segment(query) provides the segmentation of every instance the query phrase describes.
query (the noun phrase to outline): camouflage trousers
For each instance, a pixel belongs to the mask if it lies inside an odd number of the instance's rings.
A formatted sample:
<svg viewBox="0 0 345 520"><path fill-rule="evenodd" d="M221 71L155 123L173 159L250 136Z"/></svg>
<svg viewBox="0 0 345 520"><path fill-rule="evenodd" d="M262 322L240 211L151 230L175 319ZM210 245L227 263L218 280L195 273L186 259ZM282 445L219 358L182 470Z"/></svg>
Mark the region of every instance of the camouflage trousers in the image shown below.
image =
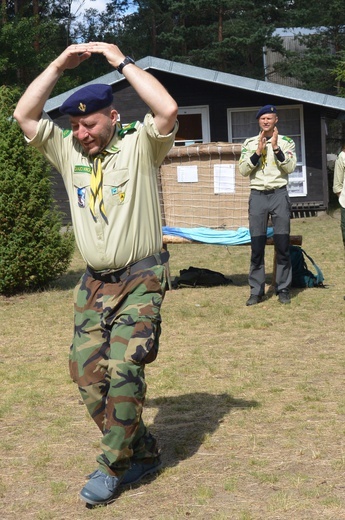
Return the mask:
<svg viewBox="0 0 345 520"><path fill-rule="evenodd" d="M103 434L101 443L102 453L97 459L100 467L110 475L120 475L130 467L130 458L150 460L159 454L155 439L148 431L142 419L142 415L146 392L146 386L144 370L146 364L152 362L157 357L161 327L160 309L164 298L166 283L166 271L163 265L158 266L132 274L123 281L116 283L104 283L91 277L87 272L82 276L74 292L74 308L75 330L69 358L71 379L78 384L80 393L89 413Z"/></svg>

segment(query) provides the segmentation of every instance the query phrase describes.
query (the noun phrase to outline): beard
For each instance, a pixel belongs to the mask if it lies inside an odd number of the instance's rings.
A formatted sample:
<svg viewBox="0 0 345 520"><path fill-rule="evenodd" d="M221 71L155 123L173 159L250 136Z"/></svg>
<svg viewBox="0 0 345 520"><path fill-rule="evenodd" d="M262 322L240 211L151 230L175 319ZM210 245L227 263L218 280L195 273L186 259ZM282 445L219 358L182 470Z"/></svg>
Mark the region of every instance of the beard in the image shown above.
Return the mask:
<svg viewBox="0 0 345 520"><path fill-rule="evenodd" d="M86 149L89 155L90 156L94 156L104 150L109 143L113 137L115 132L115 129L110 119L98 135L94 142L94 146L89 150L87 148L87 143L86 145Z"/></svg>

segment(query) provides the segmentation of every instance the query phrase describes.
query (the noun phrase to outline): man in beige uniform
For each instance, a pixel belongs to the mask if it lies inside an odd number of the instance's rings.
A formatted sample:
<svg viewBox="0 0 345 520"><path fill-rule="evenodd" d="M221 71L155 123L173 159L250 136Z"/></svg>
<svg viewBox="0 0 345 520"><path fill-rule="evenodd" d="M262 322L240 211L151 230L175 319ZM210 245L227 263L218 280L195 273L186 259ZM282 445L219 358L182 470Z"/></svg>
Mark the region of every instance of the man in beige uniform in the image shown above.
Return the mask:
<svg viewBox="0 0 345 520"><path fill-rule="evenodd" d="M290 304L290 288L292 277L292 270L289 250L290 240L290 220L291 208L287 189L288 177L295 169L297 161L294 142L291 138L279 134L277 126L278 120L277 111L275 105L265 105L256 114L260 130L260 134L246 140L242 147L239 165L239 171L242 176L249 176L251 189L249 201L249 225L251 237L251 256L249 276L250 296L246 303L248 307L259 303L263 300L265 289L265 263L264 259L268 219L271 215L274 232L274 241L277 259L276 282L275 290L281 304Z"/></svg>
<svg viewBox="0 0 345 520"><path fill-rule="evenodd" d="M29 143L40 151L62 175L70 201L72 220L77 244L88 267L75 289L75 331L70 354L70 372L92 417L102 432L102 452L97 459L98 467L90 476L80 495L89 505L105 504L114 499L119 486L139 481L143 476L157 471L161 464L156 442L143 423L142 414L146 391L144 367L157 357L160 332L160 310L165 291L167 254L162 253L162 230L157 181L157 170L173 143L176 130L177 105L161 84L150 74L138 68L132 59L124 56L116 45L92 42L69 46L28 88L18 103L14 116L22 128ZM44 105L64 70L74 68L95 53L103 54L109 63L122 73L151 110L146 116L143 124L136 122L123 129L118 123L118 113L114 108L111 86L100 84L91 84L77 91L64 102L60 110L70 116L71 130L62 130L43 113Z"/></svg>
<svg viewBox="0 0 345 520"><path fill-rule="evenodd" d="M342 149L338 155L335 163L334 172L333 187L333 191L337 196L339 201L340 209L340 224L342 236L343 244L345 248L345 145L343 145ZM345 301L345 295L344 298Z"/></svg>
<svg viewBox="0 0 345 520"><path fill-rule="evenodd" d="M334 172L333 187L333 191L337 196L339 200L340 207L341 213L341 224L342 240L345 247L345 181L345 145L344 145L335 162Z"/></svg>

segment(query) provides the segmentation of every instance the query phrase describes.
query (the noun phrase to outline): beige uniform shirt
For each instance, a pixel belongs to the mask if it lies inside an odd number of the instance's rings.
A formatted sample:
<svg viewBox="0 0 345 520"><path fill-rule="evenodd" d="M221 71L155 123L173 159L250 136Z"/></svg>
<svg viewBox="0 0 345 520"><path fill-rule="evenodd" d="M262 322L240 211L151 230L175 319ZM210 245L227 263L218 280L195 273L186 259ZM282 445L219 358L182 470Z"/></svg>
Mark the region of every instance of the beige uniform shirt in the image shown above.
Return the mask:
<svg viewBox="0 0 345 520"><path fill-rule="evenodd" d="M45 114L39 122L37 133L33 139L27 142L36 147L61 174L69 197L73 227L78 247L86 263L96 270L118 269L162 250L162 230L161 215L157 181L158 168L173 144L177 125L169 135L160 135L151 114L147 114L143 124L136 123L134 131L129 132L120 138L117 132L106 149L108 153L103 160L103 198L108 225L101 216L96 202L96 223L93 218L89 208L90 186L92 167L92 159L84 151L70 130L63 130L55 124Z"/></svg>
<svg viewBox="0 0 345 520"><path fill-rule="evenodd" d="M340 205L345 209L345 185L344 181L345 171L345 152L343 151L339 153L339 154L335 162L334 174L333 185L333 192L337 194L340 193L339 200Z"/></svg>
<svg viewBox="0 0 345 520"><path fill-rule="evenodd" d="M250 187L259 190L266 190L279 188L288 184L288 174L293 173L296 167L297 160L295 150L295 145L293 140L289 137L278 135L278 145L284 154L285 158L283 162L279 162L272 148L269 140L266 145L266 153L262 154L257 165L255 165L251 162L251 158L258 148L259 136L255 136L246 140L242 146L241 155L239 162L239 171L242 176L250 176Z"/></svg>

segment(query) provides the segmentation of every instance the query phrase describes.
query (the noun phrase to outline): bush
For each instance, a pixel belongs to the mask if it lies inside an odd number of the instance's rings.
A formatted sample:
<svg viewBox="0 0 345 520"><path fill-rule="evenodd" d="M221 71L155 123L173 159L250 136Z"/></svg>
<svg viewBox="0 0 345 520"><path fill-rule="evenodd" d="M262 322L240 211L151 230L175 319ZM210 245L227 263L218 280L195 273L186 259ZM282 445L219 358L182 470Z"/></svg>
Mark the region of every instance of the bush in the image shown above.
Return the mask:
<svg viewBox="0 0 345 520"><path fill-rule="evenodd" d="M18 94L15 90L2 86L0 90L0 217L0 293L8 296L20 292L45 288L50 282L66 271L70 263L74 249L74 238L70 229L62 234L62 216L56 209L53 203L50 176L50 167L44 158L35 150L25 143L21 129L12 116Z"/></svg>

